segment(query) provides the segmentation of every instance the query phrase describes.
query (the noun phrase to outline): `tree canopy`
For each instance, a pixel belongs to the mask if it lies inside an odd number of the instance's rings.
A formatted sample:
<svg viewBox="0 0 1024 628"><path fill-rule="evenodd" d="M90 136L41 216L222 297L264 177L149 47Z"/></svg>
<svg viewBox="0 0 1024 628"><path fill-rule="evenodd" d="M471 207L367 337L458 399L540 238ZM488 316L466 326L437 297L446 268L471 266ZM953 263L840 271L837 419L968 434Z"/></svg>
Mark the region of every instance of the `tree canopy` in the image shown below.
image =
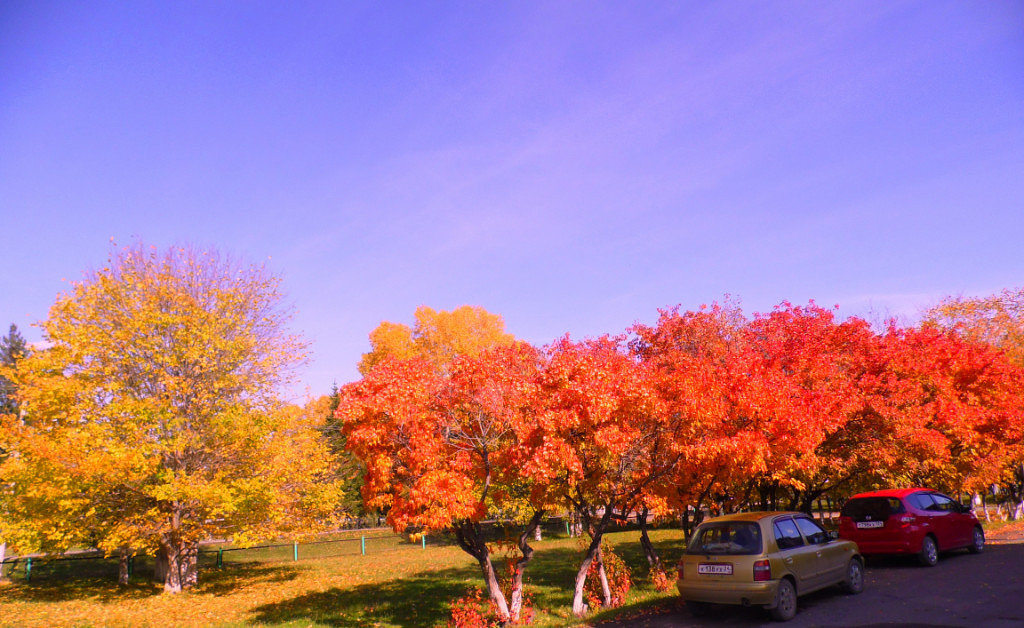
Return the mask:
<svg viewBox="0 0 1024 628"><path fill-rule="evenodd" d="M107 267L92 272L57 299L42 327L48 347L22 360L10 376L16 384L24 420L8 416L2 430L3 447L17 453L4 462L0 475L9 490L5 500L17 519L12 541L21 548L64 550L76 544L94 545L113 553L155 549L165 565L165 590L175 592L195 582L196 545L207 538L232 537L238 544L284 532L312 529L329 523L339 496L328 449L304 412L279 400L280 390L305 354L305 342L286 328L291 312L283 306L278 281L262 266L244 265L214 252L175 247L163 252L138 246L113 251Z"/></svg>
<svg viewBox="0 0 1024 628"><path fill-rule="evenodd" d="M435 310L427 306L420 306L415 313L415 324L412 329L403 324L384 321L370 333L371 351L363 355L358 367L360 373L365 375L387 356L404 360L418 355L437 367L449 364L457 355L475 356L492 346L510 344L515 338L506 332L503 318L499 315L488 313L483 307L463 305L451 311Z"/></svg>

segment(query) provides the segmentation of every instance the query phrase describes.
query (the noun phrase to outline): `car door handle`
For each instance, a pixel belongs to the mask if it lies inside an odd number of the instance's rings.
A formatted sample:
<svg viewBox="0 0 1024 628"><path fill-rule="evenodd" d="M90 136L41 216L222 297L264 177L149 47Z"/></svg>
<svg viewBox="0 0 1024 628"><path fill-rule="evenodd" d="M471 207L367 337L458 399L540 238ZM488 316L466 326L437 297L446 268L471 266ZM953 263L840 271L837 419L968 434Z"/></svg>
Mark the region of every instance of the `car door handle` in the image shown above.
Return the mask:
<svg viewBox="0 0 1024 628"><path fill-rule="evenodd" d="M791 557L787 557L783 560L788 564L792 564L793 562L793 558Z"/></svg>
<svg viewBox="0 0 1024 628"><path fill-rule="evenodd" d="M817 551L816 554L819 559L822 555L822 553L821 551Z"/></svg>

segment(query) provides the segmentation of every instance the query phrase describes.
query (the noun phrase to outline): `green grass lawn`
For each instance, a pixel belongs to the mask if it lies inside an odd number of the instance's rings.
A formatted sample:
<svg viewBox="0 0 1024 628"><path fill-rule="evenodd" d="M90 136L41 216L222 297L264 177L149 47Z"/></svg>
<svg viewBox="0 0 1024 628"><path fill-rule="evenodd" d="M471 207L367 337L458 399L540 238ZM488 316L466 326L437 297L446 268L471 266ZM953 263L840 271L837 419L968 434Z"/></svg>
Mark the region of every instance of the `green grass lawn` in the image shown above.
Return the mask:
<svg viewBox="0 0 1024 628"><path fill-rule="evenodd" d="M192 591L175 596L161 594L161 586L144 581L150 567L140 560L132 585L119 589L110 573L74 578L41 568L31 582L17 581L0 587L0 625L33 626L74 625L204 625L233 626L251 624L302 626L442 626L448 618L448 603L481 584L477 563L455 546L430 544L423 550L420 545L382 539L367 543L367 555L361 555L358 542L342 551L337 544L300 545L300 560L294 563L290 547L224 553L224 569L213 568L213 553L204 556L199 585ZM584 623L571 616L571 587L581 552L579 541L560 536L533 543L536 553L526 575L537 614L533 626L560 626ZM585 621L590 623L618 616L641 614L651 608L675 603L675 592L659 593L648 583L648 568L640 550L638 531L614 532L605 537L633 570L634 587L624 608L591 614ZM652 531L652 538L666 565L673 565L683 551L682 531L668 529Z"/></svg>

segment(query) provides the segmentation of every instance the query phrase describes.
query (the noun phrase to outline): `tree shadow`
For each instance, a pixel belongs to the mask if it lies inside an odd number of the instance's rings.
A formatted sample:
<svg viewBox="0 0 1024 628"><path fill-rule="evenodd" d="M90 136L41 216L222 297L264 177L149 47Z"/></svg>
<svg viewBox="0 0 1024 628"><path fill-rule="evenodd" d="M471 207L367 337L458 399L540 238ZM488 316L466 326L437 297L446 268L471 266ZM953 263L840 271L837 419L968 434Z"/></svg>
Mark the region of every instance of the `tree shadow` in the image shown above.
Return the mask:
<svg viewBox="0 0 1024 628"><path fill-rule="evenodd" d="M385 622L406 626L435 626L449 619L451 602L475 589L482 588L480 573L476 565L472 564L465 567L422 571L408 577L351 587L336 587L320 592L306 594L280 602L266 604L253 609L249 619L252 623L271 624L292 622L313 623L336 626L370 627ZM583 552L575 547L544 547L540 545L527 569L525 578L528 598L535 609L566 609L571 606L575 577ZM630 566L638 585L644 586L649 568L638 542L631 540L623 542L617 541L613 548ZM662 611L676 601L660 599L595 613L592 620L622 616L622 612L645 614ZM655 542L664 563L671 567L684 546L680 540ZM507 568L500 556L494 555L495 568L501 572Z"/></svg>
<svg viewBox="0 0 1024 628"><path fill-rule="evenodd" d="M153 597L163 593L163 585L148 578L146 573L137 573L127 586L116 585L116 572L113 577L77 577L66 580L49 577L35 577L29 582L13 582L4 586L3 595L5 600L29 602L56 602L70 600L88 599L104 604L119 603ZM210 569L201 571L199 582L191 591L201 594L222 595L253 584L291 581L297 577L297 570L289 565L273 564L253 563L236 563L225 569Z"/></svg>
<svg viewBox="0 0 1024 628"><path fill-rule="evenodd" d="M216 596L228 594L235 590L257 584L289 582L297 578L299 573L298 569L288 564L268 564L254 562L250 563L234 563L229 567L221 569L212 569L201 573L200 580L192 590L198 594L208 594Z"/></svg>
<svg viewBox="0 0 1024 628"><path fill-rule="evenodd" d="M370 627L386 621L404 626L434 626L448 618L450 603L474 588L476 582L464 582L480 573L474 568L456 568L437 571L424 571L413 576L380 583L370 583L346 588L334 587L324 591L302 595L286 601L262 605L252 610L251 622L262 624L271 624L298 621L334 626Z"/></svg>
<svg viewBox="0 0 1024 628"><path fill-rule="evenodd" d="M89 578L81 578L76 580L58 582L36 579L30 582L12 582L3 587L3 597L5 601L17 601L37 603L58 602L70 600L89 599L105 604L148 598L162 593L162 585L140 580L132 582L126 586L118 586L115 581L109 579Z"/></svg>

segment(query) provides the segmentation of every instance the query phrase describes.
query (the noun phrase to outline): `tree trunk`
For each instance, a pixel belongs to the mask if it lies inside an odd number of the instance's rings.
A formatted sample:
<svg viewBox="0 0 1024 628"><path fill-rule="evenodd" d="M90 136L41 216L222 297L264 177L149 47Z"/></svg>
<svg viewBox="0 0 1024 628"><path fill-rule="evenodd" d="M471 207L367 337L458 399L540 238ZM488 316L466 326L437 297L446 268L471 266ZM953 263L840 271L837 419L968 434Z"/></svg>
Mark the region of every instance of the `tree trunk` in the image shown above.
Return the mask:
<svg viewBox="0 0 1024 628"><path fill-rule="evenodd" d="M494 604L502 622L507 621L510 615L507 601L502 591L495 572L486 543L483 539L479 525L468 521L463 521L454 526L457 541L461 549L472 556L477 560L488 591L489 598Z"/></svg>
<svg viewBox="0 0 1024 628"><path fill-rule="evenodd" d="M118 567L118 585L125 586L129 584L129 563L131 559L131 553L127 550L123 549L118 552L118 558L119 562Z"/></svg>
<svg viewBox="0 0 1024 628"><path fill-rule="evenodd" d="M990 523L991 521L987 504L985 495L982 492L980 495L981 503L986 523Z"/></svg>
<svg viewBox="0 0 1024 628"><path fill-rule="evenodd" d="M535 534L535 538L539 540L540 523L545 511L537 511L519 538L520 559L516 563L512 574L511 591L511 597L508 616L511 622L518 622L523 606L523 581L525 570L533 555L534 550L528 545L527 540L531 534Z"/></svg>
<svg viewBox="0 0 1024 628"><path fill-rule="evenodd" d="M165 561L163 585L164 584L164 593L179 593L182 591L181 570L181 549L173 545L169 544L161 546L160 551L164 556Z"/></svg>
<svg viewBox="0 0 1024 628"><path fill-rule="evenodd" d="M603 555L599 546L596 561L597 559L598 572L602 593L602 607L606 608L611 607L612 604L610 588L603 560Z"/></svg>
<svg viewBox="0 0 1024 628"><path fill-rule="evenodd" d="M183 589L189 589L195 586L198 581L198 543L190 543L185 546L183 553L180 566L181 572L181 581Z"/></svg>
<svg viewBox="0 0 1024 628"><path fill-rule="evenodd" d="M492 563L489 554L482 559L478 559L479 564L487 587L489 596L491 600L495 605L499 619L503 623L507 621L510 615L508 605L500 586Z"/></svg>
<svg viewBox="0 0 1024 628"><path fill-rule="evenodd" d="M165 536L158 550L155 571L155 579L163 581L165 593L177 593L197 585L198 575L197 563L198 553L198 547L196 543L183 541Z"/></svg>
<svg viewBox="0 0 1024 628"><path fill-rule="evenodd" d="M597 526L590 525L590 515L581 513L586 519L588 532L592 535L592 540L576 575L573 603L573 613L581 618L587 610L583 597L584 593L584 588L590 565L598 554L602 537L612 513L611 505L606 505L604 513Z"/></svg>
<svg viewBox="0 0 1024 628"><path fill-rule="evenodd" d="M660 558L653 546L649 538L648 531L648 515L649 511L646 507L640 510L637 520L641 531L640 541L644 554L647 559L652 571L661 569Z"/></svg>
<svg viewBox="0 0 1024 628"><path fill-rule="evenodd" d="M0 542L0 582L5 582L6 580L3 574L3 569L4 561L6 557L6 542Z"/></svg>
<svg viewBox="0 0 1024 628"><path fill-rule="evenodd" d="M602 533L598 531L592 539L590 544L578 571L575 581L573 604L573 612L576 616L581 617L586 613L587 609L583 598L586 579L591 564L595 558L600 545Z"/></svg>

